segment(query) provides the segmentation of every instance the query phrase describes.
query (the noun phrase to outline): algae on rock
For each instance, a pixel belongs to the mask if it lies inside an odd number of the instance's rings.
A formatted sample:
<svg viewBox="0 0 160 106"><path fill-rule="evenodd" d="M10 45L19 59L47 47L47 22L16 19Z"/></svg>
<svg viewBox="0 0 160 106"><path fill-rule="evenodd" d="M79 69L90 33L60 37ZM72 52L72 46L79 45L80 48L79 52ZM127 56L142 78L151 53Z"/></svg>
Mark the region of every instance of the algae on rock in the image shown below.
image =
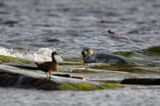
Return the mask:
<svg viewBox="0 0 160 106"><path fill-rule="evenodd" d="M16 62L27 63L31 63L32 61L27 59L19 58L11 56L0 55L0 63L12 62Z"/></svg>
<svg viewBox="0 0 160 106"><path fill-rule="evenodd" d="M98 85L94 85L87 83L83 82L79 83L69 83L67 82L65 83L66 82L59 84L58 88L61 90L81 90L85 91L96 90L108 89L123 88L124 86L124 85L117 83L106 83Z"/></svg>

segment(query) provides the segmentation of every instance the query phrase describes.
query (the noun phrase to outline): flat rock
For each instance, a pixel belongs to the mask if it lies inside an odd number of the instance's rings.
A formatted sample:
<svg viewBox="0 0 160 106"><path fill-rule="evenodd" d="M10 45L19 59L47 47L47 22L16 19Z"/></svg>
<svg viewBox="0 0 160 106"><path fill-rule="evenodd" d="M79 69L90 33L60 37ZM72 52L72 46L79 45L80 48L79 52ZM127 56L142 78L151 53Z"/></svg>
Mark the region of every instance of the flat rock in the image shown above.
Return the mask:
<svg viewBox="0 0 160 106"><path fill-rule="evenodd" d="M28 88L44 89L47 90L58 90L57 85L65 82L72 83L79 83L83 82L95 85L101 84L99 82L91 81L87 81L83 80L78 77L79 78L74 77L74 78L69 75L65 74L57 74L54 76L52 76L50 80L48 79L46 79L46 74L40 71L28 70L21 69L14 67L6 65L0 65L0 86L3 87L11 87Z"/></svg>

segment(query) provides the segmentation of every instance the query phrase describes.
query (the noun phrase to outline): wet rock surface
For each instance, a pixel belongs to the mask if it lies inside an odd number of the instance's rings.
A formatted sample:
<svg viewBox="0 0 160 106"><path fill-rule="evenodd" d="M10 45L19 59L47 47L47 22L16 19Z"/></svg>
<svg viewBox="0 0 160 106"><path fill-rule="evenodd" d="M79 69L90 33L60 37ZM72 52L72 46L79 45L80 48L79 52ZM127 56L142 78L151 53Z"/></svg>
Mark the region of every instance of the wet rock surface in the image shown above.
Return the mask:
<svg viewBox="0 0 160 106"><path fill-rule="evenodd" d="M98 82L115 83L115 82L118 83L130 85L131 84L136 86L137 85L160 85L160 80L159 75L151 74L153 75L146 75L135 73L120 72L116 71L101 72L95 73L90 73L86 74L82 73L64 73L58 72L53 74L53 79L50 80L45 78L45 76L40 76L37 74L38 70L32 74L32 71L36 71L34 70L28 70L18 69L19 68L25 68L29 66L24 67L20 67L16 68L11 66L5 65L0 65L1 70L0 71L0 86L3 87L11 87L22 88L29 89L27 88L34 89L53 90L59 90L58 85L64 82L69 82L72 86L72 83L86 82L90 84L98 84ZM3 70L4 67L9 68L11 69L9 69ZM87 78L88 81L83 81L84 78ZM57 76L58 78L58 79L56 78ZM54 78L55 76L55 80Z"/></svg>
<svg viewBox="0 0 160 106"><path fill-rule="evenodd" d="M46 79L46 75L42 72L40 70L34 71L36 70L28 70L17 68L12 66L6 65L1 64L0 67L1 71L0 76L0 86L3 87L9 87L22 88L29 89L27 88L34 89L53 90L95 90L106 89L119 88L123 87L121 84L117 83L105 83L96 81L86 80L82 77L77 75L72 75L65 73L53 73L50 79Z"/></svg>
<svg viewBox="0 0 160 106"><path fill-rule="evenodd" d="M0 86L3 87L10 87L14 86L19 77L19 75L17 74L9 73L1 71L0 74Z"/></svg>
<svg viewBox="0 0 160 106"><path fill-rule="evenodd" d="M128 84L141 85L160 85L160 78L132 78L128 79L125 79L121 81L121 84Z"/></svg>
<svg viewBox="0 0 160 106"><path fill-rule="evenodd" d="M25 88L39 89L48 90L54 90L58 89L55 87L57 87L57 83L54 82L44 78L36 78L28 76L15 73L7 72L5 72L1 70L0 73L0 86L3 87L10 87Z"/></svg>

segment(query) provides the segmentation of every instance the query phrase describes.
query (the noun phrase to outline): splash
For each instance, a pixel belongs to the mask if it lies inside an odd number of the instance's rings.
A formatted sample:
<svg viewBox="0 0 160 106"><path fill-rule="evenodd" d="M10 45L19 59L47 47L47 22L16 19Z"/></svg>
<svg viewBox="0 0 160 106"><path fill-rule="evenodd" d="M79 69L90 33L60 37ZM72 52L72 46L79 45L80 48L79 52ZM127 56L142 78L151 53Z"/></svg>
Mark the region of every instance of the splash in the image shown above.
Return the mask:
<svg viewBox="0 0 160 106"><path fill-rule="evenodd" d="M12 49L8 49L3 47L0 47L0 55L3 55L16 57L23 58L35 61L51 61L51 54L54 49L48 48L41 48L37 50L31 51L20 51Z"/></svg>

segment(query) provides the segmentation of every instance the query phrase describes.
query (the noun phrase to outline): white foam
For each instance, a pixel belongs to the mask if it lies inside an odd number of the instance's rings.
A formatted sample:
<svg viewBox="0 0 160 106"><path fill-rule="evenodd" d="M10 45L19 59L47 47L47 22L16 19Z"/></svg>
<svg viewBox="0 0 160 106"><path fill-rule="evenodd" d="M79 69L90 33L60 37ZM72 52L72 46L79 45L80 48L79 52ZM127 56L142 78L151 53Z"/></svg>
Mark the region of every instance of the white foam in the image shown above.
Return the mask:
<svg viewBox="0 0 160 106"><path fill-rule="evenodd" d="M1 47L0 48L0 54L3 55L11 55L11 53L12 49L9 50L5 48Z"/></svg>
<svg viewBox="0 0 160 106"><path fill-rule="evenodd" d="M3 48L5 47L0 47L0 55L12 56L16 57L23 58L35 61L51 61L51 54L53 50L54 50L56 49L46 48L41 48L37 50L33 51L20 51L11 49Z"/></svg>
<svg viewBox="0 0 160 106"><path fill-rule="evenodd" d="M54 57L57 62L62 62L63 60L61 56L57 55L54 56Z"/></svg>

